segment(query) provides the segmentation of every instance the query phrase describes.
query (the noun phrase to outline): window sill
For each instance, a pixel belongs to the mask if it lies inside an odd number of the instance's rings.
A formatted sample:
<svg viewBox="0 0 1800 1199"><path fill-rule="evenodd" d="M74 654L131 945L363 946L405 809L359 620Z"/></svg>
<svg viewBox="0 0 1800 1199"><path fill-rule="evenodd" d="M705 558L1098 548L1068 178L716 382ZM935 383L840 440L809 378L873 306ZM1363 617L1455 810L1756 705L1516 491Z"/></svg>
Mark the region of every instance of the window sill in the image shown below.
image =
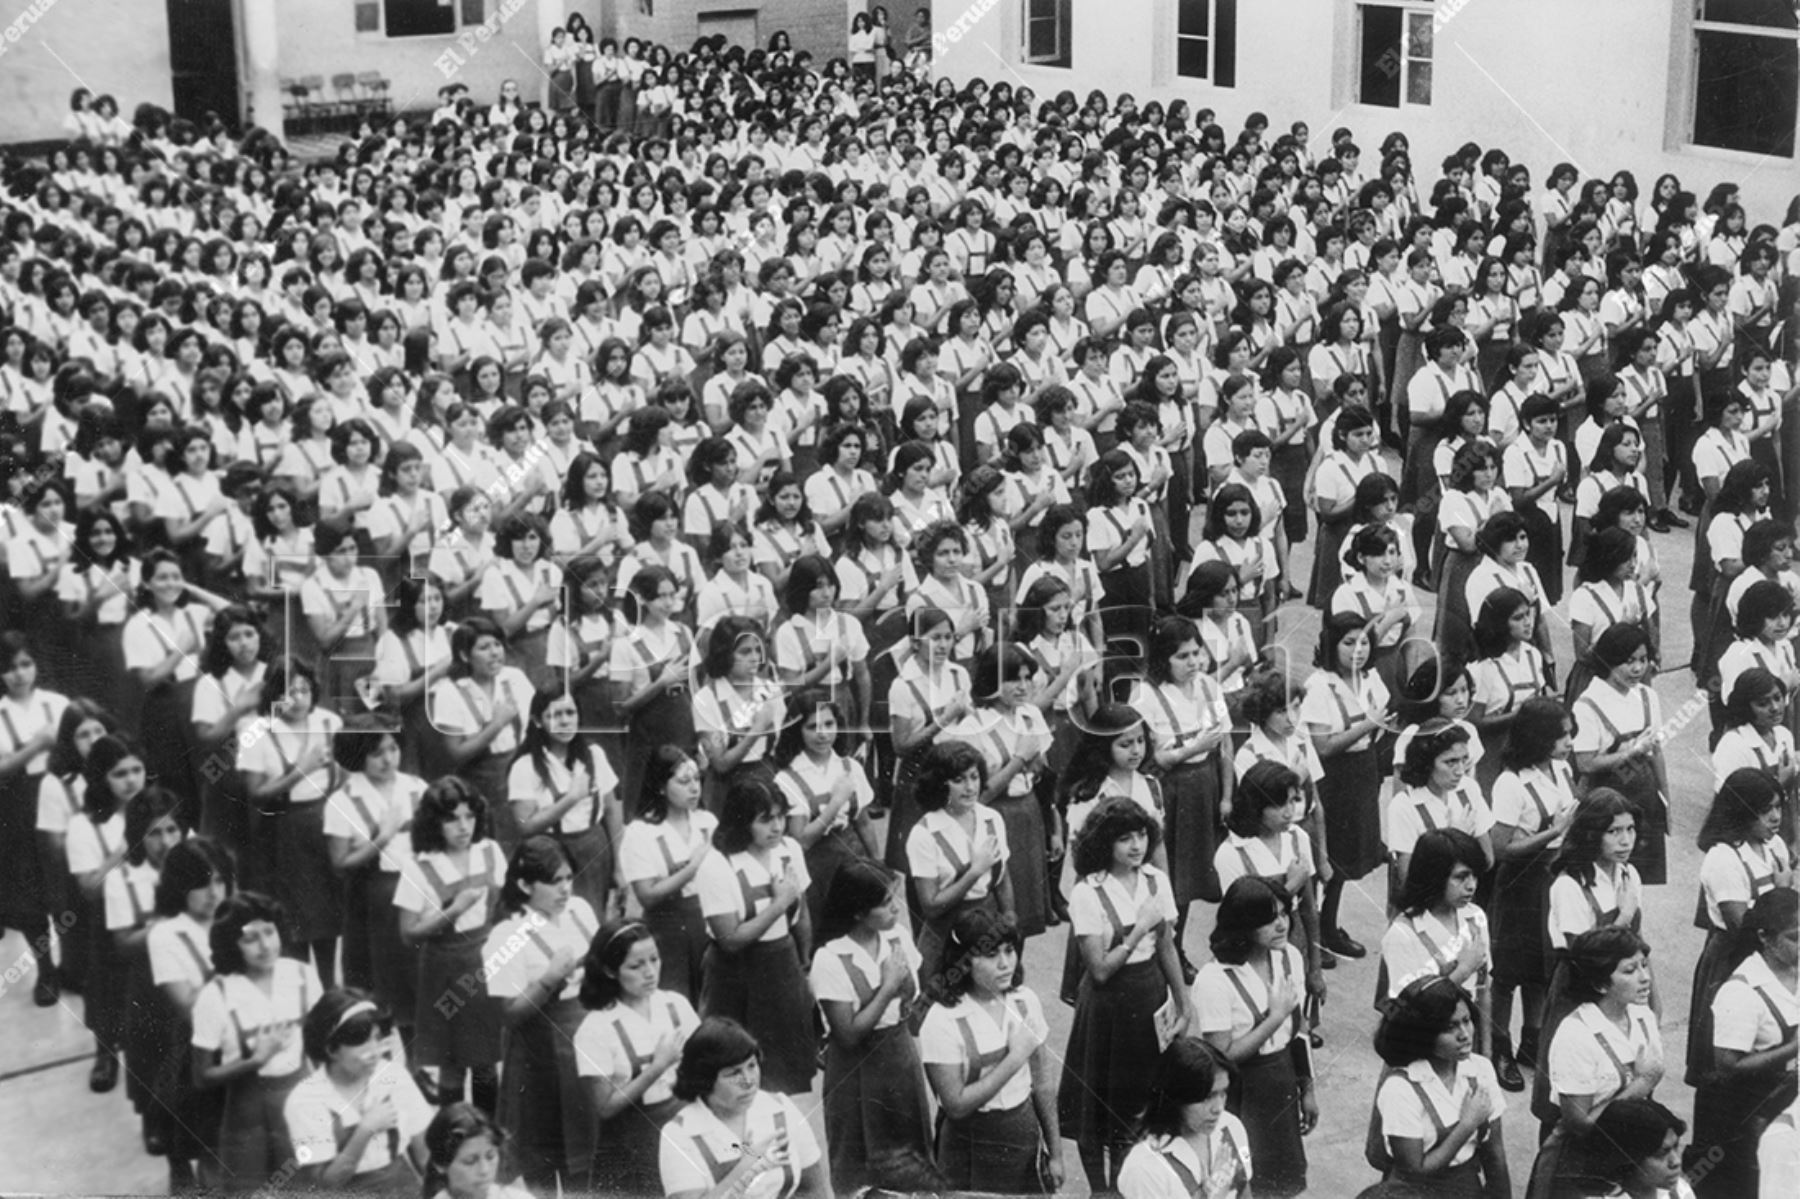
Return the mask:
<svg viewBox="0 0 1800 1199"><path fill-rule="evenodd" d="M427 43L436 41L453 42L457 39L461 31L438 34L402 35L390 35L381 31L357 32L354 37L360 42L370 42L414 44Z"/></svg>
<svg viewBox="0 0 1800 1199"><path fill-rule="evenodd" d="M1689 141L1677 141L1673 147L1674 152L1706 159L1726 164L1735 164L1755 167L1764 165L1770 161L1787 162L1800 162L1800 146L1795 154L1785 155L1759 153L1706 145Z"/></svg>

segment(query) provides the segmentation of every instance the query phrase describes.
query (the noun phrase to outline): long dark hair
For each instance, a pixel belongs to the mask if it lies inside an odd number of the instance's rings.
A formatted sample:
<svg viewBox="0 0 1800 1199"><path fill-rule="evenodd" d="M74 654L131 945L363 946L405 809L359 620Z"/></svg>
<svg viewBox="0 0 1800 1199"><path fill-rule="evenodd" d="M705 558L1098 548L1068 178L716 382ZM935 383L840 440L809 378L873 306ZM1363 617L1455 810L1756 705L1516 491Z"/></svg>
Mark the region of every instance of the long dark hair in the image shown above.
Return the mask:
<svg viewBox="0 0 1800 1199"><path fill-rule="evenodd" d="M1580 804L1570 825L1566 831L1563 845L1556 859L1556 871L1570 875L1585 886L1592 886L1596 877L1602 841L1615 819L1622 815L1630 815L1636 824L1642 824L1638 806L1629 798L1613 788L1599 787L1590 792Z"/></svg>

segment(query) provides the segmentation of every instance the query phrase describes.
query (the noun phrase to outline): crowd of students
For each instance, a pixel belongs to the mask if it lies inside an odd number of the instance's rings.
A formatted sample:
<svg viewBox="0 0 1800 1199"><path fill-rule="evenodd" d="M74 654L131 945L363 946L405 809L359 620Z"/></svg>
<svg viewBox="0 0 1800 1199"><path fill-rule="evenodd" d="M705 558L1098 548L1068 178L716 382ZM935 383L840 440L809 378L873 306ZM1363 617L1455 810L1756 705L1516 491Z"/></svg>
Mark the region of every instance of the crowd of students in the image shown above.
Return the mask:
<svg viewBox="0 0 1800 1199"><path fill-rule="evenodd" d="M0 920L30 941L38 1004L78 991L96 1040L93 1090L125 1087L174 1186L369 1188L477 1198L526 1187L757 1198L861 1189L1054 1192L1071 1139L1091 1189L1140 1197L1302 1192L1327 971L1370 956L1339 924L1345 885L1386 869L1391 920L1375 958L1380 1081L1366 1154L1385 1194L1511 1195L1502 1114L1531 1078L1539 1196L1683 1195L1682 1121L1654 1098L1664 1073L1642 889L1666 884L1670 796L1653 673L1666 669L1657 539L1696 517L1692 669L1711 702L1715 791L1703 831L1687 1079L1697 1087L1691 1190L1719 1197L1757 1194L1758 1151L1793 1170L1796 984L1793 532L1779 440L1793 372L1800 199L1780 225L1748 225L1734 190L1551 171L1542 189L1500 149L1461 148L1422 189L1403 133L1365 154L1348 131L1226 134L1209 110L885 72L709 42L646 56L671 82L666 126L596 127L586 113L451 95L429 122L369 122L333 161L298 165L265 133L235 143L142 108L128 130L77 91L73 142L5 168L0 211L0 391L6 622L0 645ZM1075 1010L1060 1056L1020 962L1027 938L1067 935L1057 996ZM1313 670L1278 646L1302 599L1324 614ZM824 1138L795 1106L824 1073ZM1188 961L1194 903L1206 904L1208 960ZM1572 660L1555 660L1552 614L1574 627Z"/></svg>

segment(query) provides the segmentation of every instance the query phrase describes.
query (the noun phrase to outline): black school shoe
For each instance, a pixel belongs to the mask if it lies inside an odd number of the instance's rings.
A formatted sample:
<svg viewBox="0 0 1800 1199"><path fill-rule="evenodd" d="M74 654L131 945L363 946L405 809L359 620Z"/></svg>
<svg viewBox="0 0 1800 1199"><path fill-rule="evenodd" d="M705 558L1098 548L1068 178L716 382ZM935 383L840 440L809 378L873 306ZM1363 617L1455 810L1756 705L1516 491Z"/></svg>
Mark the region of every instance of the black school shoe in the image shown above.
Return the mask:
<svg viewBox="0 0 1800 1199"><path fill-rule="evenodd" d="M1689 529L1692 523L1666 507L1659 510L1657 514L1663 522L1675 529Z"/></svg>
<svg viewBox="0 0 1800 1199"><path fill-rule="evenodd" d="M89 1089L95 1093L108 1093L116 1087L119 1071L119 1061L117 1055L102 1049L96 1055L95 1061L89 1077Z"/></svg>
<svg viewBox="0 0 1800 1199"><path fill-rule="evenodd" d="M1503 1090L1515 1093L1523 1091L1525 1086L1524 1078L1515 1059L1510 1054L1501 1054L1494 1059L1493 1064L1498 1082Z"/></svg>
<svg viewBox="0 0 1800 1199"><path fill-rule="evenodd" d="M1358 960L1367 956L1367 949L1339 928L1325 933L1321 938L1322 947L1341 957Z"/></svg>

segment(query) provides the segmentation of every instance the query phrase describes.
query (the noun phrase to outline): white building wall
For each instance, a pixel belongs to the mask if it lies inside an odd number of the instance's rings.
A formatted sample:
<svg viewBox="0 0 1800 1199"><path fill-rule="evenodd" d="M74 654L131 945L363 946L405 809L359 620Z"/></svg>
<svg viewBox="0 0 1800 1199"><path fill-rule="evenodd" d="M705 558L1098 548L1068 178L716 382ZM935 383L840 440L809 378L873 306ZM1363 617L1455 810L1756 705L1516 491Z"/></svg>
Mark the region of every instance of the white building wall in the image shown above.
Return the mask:
<svg viewBox="0 0 1800 1199"><path fill-rule="evenodd" d="M447 36L399 38L355 31L354 0L265 0L276 11L276 74L286 80L322 75L329 95L332 75L377 71L390 81L390 97L400 112L435 108L438 89L451 79L467 85L479 103L493 99L504 79L517 79L526 98L542 98L540 6L553 24L579 11L601 32L629 32L662 39L678 51L691 44L703 13L755 12L763 43L776 29L787 29L796 47L810 50L822 61L845 52L848 18L847 0L658 0L655 19L635 15L635 0L486 0L486 13L512 12L484 39L468 28ZM164 0L0 0L0 145L60 138L71 92L79 85L116 96L127 120L139 102L171 107L169 30ZM236 57L243 65L244 13L238 10ZM239 69L244 91L253 90L249 69ZM259 111L256 122L273 127L274 118Z"/></svg>
<svg viewBox="0 0 1800 1199"><path fill-rule="evenodd" d="M939 36L935 72L961 82L973 77L1027 84L1043 99L1065 90L1131 91L1139 100L1185 98L1195 107L1212 107L1229 133L1253 110L1267 113L1274 133L1298 119L1310 124L1316 151L1338 125L1350 127L1365 152L1365 165L1387 131L1406 132L1422 184L1435 178L1441 158L1468 140L1502 149L1530 166L1537 184L1558 161L1573 161L1586 176L1630 168L1646 189L1660 172L1671 171L1701 195L1717 180L1738 181L1753 219L1778 221L1800 185L1800 162L1688 145L1692 4L1676 0L1442 0L1436 11L1445 20L1436 37L1432 104L1395 109L1356 103L1359 38L1355 0L1238 0L1237 86L1223 89L1174 75L1176 0L1072 0L1072 55L1069 69L1021 62L1021 1L934 0L933 21Z"/></svg>
<svg viewBox="0 0 1800 1199"><path fill-rule="evenodd" d="M0 144L60 137L73 90L84 85L97 95L113 94L128 120L135 105L147 101L167 108L172 102L166 15L162 0L0 0Z"/></svg>

